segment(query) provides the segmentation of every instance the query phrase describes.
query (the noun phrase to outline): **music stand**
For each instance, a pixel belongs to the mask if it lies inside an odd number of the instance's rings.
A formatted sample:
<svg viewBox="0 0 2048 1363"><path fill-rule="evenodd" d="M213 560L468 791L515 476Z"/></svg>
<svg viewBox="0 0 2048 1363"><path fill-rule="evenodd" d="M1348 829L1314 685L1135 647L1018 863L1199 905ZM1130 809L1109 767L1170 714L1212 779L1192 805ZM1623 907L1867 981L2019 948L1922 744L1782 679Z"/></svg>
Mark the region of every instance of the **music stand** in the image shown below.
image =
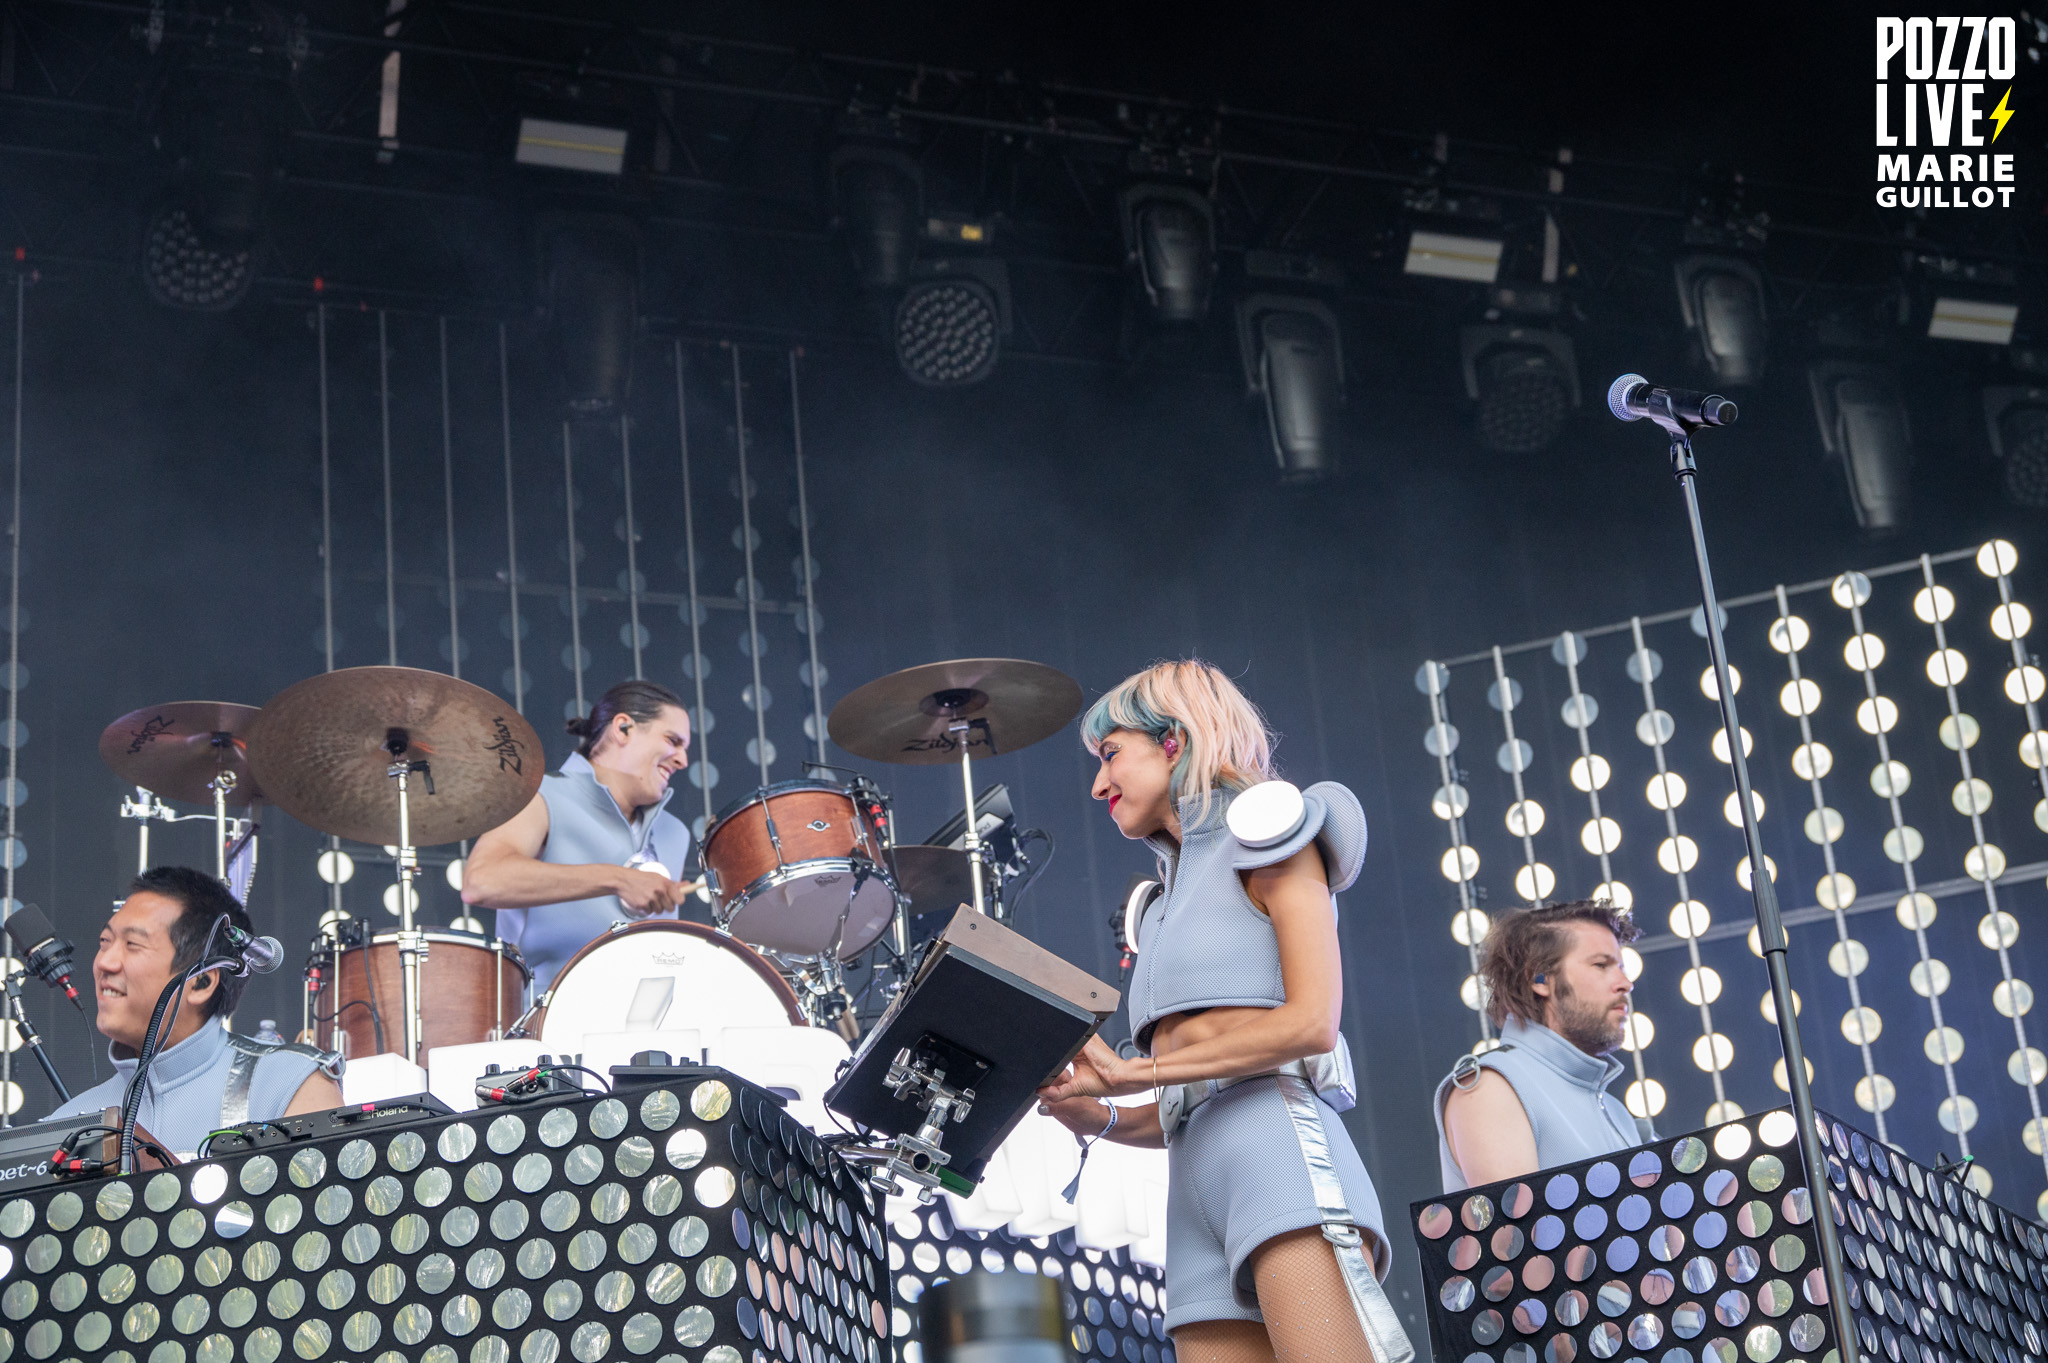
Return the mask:
<svg viewBox="0 0 2048 1363"><path fill-rule="evenodd" d="M848 1068L823 1098L827 1107L894 1141L863 1153L878 1165L877 1182L913 1185L922 1202L938 1187L969 1195L996 1149L1028 1112L1038 1088L1060 1073L1119 1004L1119 992L984 914L963 906L929 944L911 979L856 1052Z"/></svg>

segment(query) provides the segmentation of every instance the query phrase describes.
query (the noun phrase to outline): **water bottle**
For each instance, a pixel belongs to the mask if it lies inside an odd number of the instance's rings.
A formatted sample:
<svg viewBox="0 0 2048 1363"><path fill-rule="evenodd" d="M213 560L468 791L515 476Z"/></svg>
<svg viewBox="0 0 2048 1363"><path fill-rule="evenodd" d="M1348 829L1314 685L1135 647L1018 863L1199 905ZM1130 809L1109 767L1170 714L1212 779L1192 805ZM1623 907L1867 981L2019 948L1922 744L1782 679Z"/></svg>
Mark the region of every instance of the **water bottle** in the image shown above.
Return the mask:
<svg viewBox="0 0 2048 1363"><path fill-rule="evenodd" d="M277 1029L276 1021L269 1019L260 1020L258 1031L254 1037L258 1042L270 1044L282 1044L285 1039Z"/></svg>

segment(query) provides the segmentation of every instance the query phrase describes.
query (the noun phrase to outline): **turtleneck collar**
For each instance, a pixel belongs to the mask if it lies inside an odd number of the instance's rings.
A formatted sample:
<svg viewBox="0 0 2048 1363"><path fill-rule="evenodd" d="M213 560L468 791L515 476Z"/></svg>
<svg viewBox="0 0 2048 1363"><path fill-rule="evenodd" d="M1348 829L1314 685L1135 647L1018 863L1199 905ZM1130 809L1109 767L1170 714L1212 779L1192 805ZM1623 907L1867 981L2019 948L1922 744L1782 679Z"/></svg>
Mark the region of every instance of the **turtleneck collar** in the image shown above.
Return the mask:
<svg viewBox="0 0 2048 1363"><path fill-rule="evenodd" d="M161 1093L208 1071L231 1044L227 1032L216 1019L206 1019L193 1034L177 1044L159 1052L150 1069L150 1085L155 1092ZM109 1042L108 1052L118 1075L125 1083L132 1080L139 1058L131 1053L124 1056L117 1053L116 1044Z"/></svg>
<svg viewBox="0 0 2048 1363"><path fill-rule="evenodd" d="M1225 827L1226 814L1237 792L1229 788L1220 786L1212 789L1207 815L1202 815L1200 795L1184 797L1177 802L1176 808L1182 831L1179 842L1162 833L1148 836L1144 841L1160 857L1170 865L1175 864L1182 848L1189 840L1207 835Z"/></svg>
<svg viewBox="0 0 2048 1363"><path fill-rule="evenodd" d="M1541 1024L1527 1022L1510 1015L1501 1027L1501 1040L1538 1058L1571 1083L1594 1093L1601 1093L1626 1068L1612 1056L1597 1057L1588 1054L1553 1030Z"/></svg>
<svg viewBox="0 0 2048 1363"><path fill-rule="evenodd" d="M597 778L594 767L586 757L579 753L573 753L561 763L560 774L570 779L588 798L601 803L603 807L619 817L631 827L644 827L665 808L675 793L672 786L664 789L660 798L651 805L642 807L629 817L621 811L618 802L609 789Z"/></svg>

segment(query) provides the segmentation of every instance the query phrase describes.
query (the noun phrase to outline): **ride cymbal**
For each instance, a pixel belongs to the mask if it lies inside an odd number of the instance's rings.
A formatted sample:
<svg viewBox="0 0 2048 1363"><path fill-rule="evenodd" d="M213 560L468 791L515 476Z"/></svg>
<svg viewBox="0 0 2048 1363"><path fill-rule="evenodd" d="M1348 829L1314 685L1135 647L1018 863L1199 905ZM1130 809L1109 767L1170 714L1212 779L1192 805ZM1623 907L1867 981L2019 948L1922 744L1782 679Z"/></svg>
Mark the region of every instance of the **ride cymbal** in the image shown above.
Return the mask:
<svg viewBox="0 0 2048 1363"><path fill-rule="evenodd" d="M139 709L113 722L102 732L98 747L103 761L123 781L176 801L211 805L214 796L208 784L225 771L235 774L235 784L226 794L226 804L238 808L264 796L248 765L247 738L258 707L222 702L189 701Z"/></svg>
<svg viewBox="0 0 2048 1363"><path fill-rule="evenodd" d="M473 838L507 821L527 805L538 791L545 760L538 735L512 705L486 690L443 673L377 665L316 675L281 692L266 705L248 735L249 759L269 801L320 832L372 844L391 846L399 842L398 791L390 772L396 746L404 759L428 763L427 779L416 773L409 781L410 843L419 848Z"/></svg>
<svg viewBox="0 0 2048 1363"><path fill-rule="evenodd" d="M831 712L827 728L835 744L860 757L893 764L930 765L957 762L963 736L974 756L983 757L1014 751L1057 733L1081 711L1082 691L1073 678L1047 665L1014 659L965 659L928 664L891 674L867 683L843 698ZM964 721L971 727L962 736L950 732L952 725Z"/></svg>

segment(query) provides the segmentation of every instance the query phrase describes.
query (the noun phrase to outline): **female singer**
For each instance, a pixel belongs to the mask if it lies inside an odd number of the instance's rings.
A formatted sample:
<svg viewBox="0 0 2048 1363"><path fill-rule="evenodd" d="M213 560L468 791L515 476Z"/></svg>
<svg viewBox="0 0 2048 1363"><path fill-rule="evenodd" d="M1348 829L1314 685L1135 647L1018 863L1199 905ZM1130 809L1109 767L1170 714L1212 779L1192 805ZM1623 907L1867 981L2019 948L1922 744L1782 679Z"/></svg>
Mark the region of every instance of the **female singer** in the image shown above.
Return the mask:
<svg viewBox="0 0 2048 1363"><path fill-rule="evenodd" d="M1083 741L1101 764L1092 788L1125 838L1144 840L1159 860L1164 891L1141 916L1128 1006L1139 1057L1128 1061L1094 1037L1068 1072L1039 1092L1043 1109L1086 1140L1102 1138L1170 1151L1166 1326L1184 1363L1249 1363L1249 1359L1405 1361L1414 1354L1378 1282L1391 1263L1376 1192L1337 1114L1355 1101L1348 1051L1339 1030L1342 976L1333 892L1354 882L1366 848L1363 812L1349 789L1325 782L1301 792L1273 780L1270 734L1260 713L1220 670L1191 660L1157 664L1125 680L1093 705L1082 720ZM1098 1100L1149 1091L1154 1104L1117 1107Z"/></svg>

